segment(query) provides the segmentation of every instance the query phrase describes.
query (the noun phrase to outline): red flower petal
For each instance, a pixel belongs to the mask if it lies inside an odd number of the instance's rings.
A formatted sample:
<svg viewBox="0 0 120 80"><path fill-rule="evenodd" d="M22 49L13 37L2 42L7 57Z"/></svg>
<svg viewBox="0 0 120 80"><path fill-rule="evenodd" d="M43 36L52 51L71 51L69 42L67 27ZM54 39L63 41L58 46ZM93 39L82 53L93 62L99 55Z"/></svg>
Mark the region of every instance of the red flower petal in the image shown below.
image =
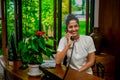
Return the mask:
<svg viewBox="0 0 120 80"><path fill-rule="evenodd" d="M37 36L41 36L45 34L45 32L39 31L36 30L35 33Z"/></svg>

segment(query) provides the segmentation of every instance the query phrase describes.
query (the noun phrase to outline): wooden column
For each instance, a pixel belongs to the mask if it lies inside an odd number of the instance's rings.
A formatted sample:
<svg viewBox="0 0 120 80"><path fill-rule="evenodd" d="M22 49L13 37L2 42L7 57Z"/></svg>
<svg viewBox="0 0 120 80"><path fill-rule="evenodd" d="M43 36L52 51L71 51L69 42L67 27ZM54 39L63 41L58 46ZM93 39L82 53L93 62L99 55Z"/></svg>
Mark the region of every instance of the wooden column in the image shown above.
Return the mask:
<svg viewBox="0 0 120 80"><path fill-rule="evenodd" d="M2 0L1 3L2 9L1 7L2 17L2 53L6 58L8 54L7 53L6 41L7 42L6 36L7 34L6 35L7 31L6 24L5 12L6 14L5 7L5 0Z"/></svg>

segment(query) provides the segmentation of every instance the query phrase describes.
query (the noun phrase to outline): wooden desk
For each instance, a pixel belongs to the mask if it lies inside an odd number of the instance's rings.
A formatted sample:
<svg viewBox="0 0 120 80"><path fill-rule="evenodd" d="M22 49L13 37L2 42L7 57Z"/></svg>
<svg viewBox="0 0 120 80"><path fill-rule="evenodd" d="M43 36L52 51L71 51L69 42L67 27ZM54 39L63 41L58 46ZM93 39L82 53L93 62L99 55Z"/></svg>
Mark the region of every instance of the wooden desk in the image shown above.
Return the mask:
<svg viewBox="0 0 120 80"><path fill-rule="evenodd" d="M41 80L41 76L33 77L32 77L28 75L27 76L28 69L24 70L20 70L20 69L16 67L18 66L16 66L13 68L13 66L8 65L3 57L1 57L0 60L0 62L2 66L4 69L6 80ZM97 77L93 75L88 74L83 72L80 73L80 72L70 68L68 71L68 75L67 73L65 80L102 80L102 79ZM48 70L61 78L63 78L66 68L65 66L61 65L55 65L57 66L53 69L48 69ZM15 68L17 68L17 69L13 69Z"/></svg>

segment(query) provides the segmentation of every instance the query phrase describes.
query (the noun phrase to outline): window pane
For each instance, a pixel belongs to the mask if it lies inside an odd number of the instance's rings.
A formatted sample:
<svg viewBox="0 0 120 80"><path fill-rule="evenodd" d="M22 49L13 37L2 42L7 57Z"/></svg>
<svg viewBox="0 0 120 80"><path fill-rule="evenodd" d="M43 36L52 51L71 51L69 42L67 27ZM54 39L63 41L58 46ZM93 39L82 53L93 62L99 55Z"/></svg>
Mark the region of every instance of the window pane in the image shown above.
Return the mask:
<svg viewBox="0 0 120 80"><path fill-rule="evenodd" d="M42 23L42 30L45 31L47 36L50 37L54 37L54 14L53 16L54 12L54 0L42 0L42 21L41 19ZM50 39L49 39L47 43L48 44L53 46L54 45L54 41Z"/></svg>
<svg viewBox="0 0 120 80"><path fill-rule="evenodd" d="M65 35L66 27L65 21L67 16L69 13L69 0L62 0L62 36L64 36Z"/></svg>
<svg viewBox="0 0 120 80"><path fill-rule="evenodd" d="M14 18L16 17L14 16L14 3L13 0L6 0L6 9L7 10L6 13L7 13L7 35L8 35L8 42L11 34L15 34L15 25L14 25L15 19ZM9 42L8 43L9 43Z"/></svg>
<svg viewBox="0 0 120 80"><path fill-rule="evenodd" d="M26 36L28 36L34 33L34 30L39 30L39 0L22 0L22 21L23 31L22 29L23 33L23 37Z"/></svg>
<svg viewBox="0 0 120 80"><path fill-rule="evenodd" d="M72 5L71 3L72 7L72 14L76 15L76 17L78 17L80 24L79 23L80 27L80 31L79 29L80 32L78 33L82 34L86 34L86 0L72 0Z"/></svg>

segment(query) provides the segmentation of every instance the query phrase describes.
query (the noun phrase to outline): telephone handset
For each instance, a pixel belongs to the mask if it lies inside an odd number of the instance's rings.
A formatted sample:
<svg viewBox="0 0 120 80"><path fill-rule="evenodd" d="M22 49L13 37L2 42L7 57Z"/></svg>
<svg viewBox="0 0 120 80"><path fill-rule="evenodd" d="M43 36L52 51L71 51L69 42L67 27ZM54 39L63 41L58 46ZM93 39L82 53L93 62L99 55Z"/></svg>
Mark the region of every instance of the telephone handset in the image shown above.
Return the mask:
<svg viewBox="0 0 120 80"><path fill-rule="evenodd" d="M73 42L74 40L73 36L72 35L70 38Z"/></svg>

